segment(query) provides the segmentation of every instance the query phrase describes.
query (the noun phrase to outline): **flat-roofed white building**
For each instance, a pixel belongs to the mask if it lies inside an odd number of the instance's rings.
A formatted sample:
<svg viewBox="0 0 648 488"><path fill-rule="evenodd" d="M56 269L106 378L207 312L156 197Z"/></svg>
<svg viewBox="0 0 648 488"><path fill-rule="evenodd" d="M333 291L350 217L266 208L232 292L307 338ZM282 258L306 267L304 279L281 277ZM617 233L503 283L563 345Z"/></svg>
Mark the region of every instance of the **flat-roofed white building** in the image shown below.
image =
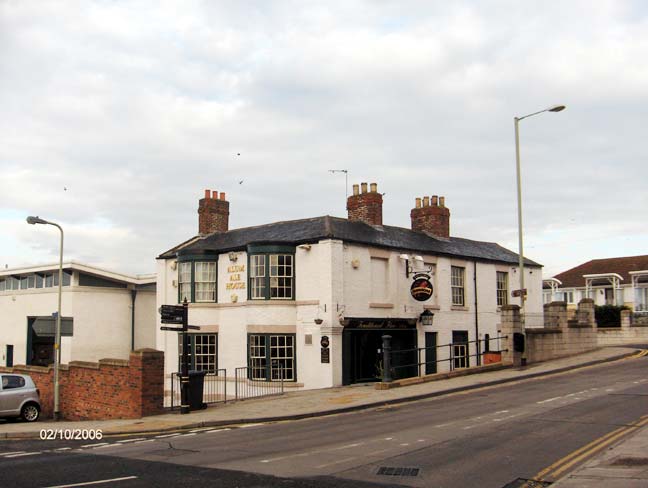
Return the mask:
<svg viewBox="0 0 648 488"><path fill-rule="evenodd" d="M130 276L75 262L70 261L63 263L61 363L67 363L74 360L95 361L104 358L128 359L131 350L155 346L156 302L156 278L154 274L137 276ZM10 366L14 364L46 365L54 363L54 348L55 314L58 308L58 263L54 264L0 270L0 365Z"/></svg>

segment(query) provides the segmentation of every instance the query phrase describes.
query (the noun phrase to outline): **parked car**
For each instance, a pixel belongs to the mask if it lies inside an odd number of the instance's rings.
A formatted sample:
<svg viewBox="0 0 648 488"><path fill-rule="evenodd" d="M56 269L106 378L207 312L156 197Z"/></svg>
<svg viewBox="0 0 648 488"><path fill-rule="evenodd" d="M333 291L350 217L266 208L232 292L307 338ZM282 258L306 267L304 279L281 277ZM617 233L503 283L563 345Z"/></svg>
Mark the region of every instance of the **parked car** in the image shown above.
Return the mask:
<svg viewBox="0 0 648 488"><path fill-rule="evenodd" d="M10 373L0 373L0 417L10 418L13 417L19 417L28 422L36 421L39 417L41 408L39 392L30 376Z"/></svg>

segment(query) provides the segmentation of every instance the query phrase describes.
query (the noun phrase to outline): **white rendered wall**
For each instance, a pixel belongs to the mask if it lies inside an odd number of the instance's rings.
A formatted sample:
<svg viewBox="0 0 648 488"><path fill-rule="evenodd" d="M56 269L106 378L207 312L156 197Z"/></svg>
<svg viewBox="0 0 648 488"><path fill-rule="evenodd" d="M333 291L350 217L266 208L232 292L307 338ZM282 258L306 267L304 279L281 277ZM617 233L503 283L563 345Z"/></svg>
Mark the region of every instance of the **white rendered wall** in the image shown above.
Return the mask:
<svg viewBox="0 0 648 488"><path fill-rule="evenodd" d="M94 361L105 358L128 359L131 348L131 299L130 290L124 289L70 286L62 288L62 317L73 317L73 337L62 337L61 346L61 362L65 364L73 360ZM14 344L14 364L25 364L27 344L27 317L40 316L49 316L58 309L58 288L35 289L0 292L0 346L3 357L7 344ZM144 347L154 347L153 332L155 310L153 292L142 292L138 302L139 309L136 309L136 324L140 325L139 336Z"/></svg>
<svg viewBox="0 0 648 488"><path fill-rule="evenodd" d="M192 303L189 312L190 324L201 326L201 332L218 332L218 367L227 369L228 376L234 376L234 368L247 365L247 333L295 333L296 339L297 382L308 388L319 388L340 385L342 381L342 329L340 317L406 318L417 319L426 306L435 313L434 325L429 327L418 326L418 346L423 348L425 332L438 332L438 345L452 342L452 330L466 330L471 341L475 340L474 261L436 256L423 256L425 262L436 265L433 276L434 294L428 302L417 302L410 296L411 276L405 276L405 264L397 252L344 243L337 240L324 240L315 245L297 247L295 253L296 296L294 301L280 301L270 300L248 301L248 266L246 252L237 252L235 262L230 261L228 252L219 256L217 285L218 303ZM496 305L496 271L506 271L509 277L509 303L516 303L510 296L510 291L519 287L518 276L513 270L515 266L477 262L479 339L483 339L484 333L496 338L501 316ZM171 260L158 260L157 308L163 304L177 304L177 268ZM526 287L529 291L526 307L528 313L542 314L542 282L540 268L525 268ZM166 352L165 369L168 374L177 371L177 333L159 331L159 316L156 325L157 348ZM387 260L387 292L380 302L371 294L371 257ZM453 265L465 267L465 307L451 306L450 270ZM330 364L321 364L320 338L327 335L330 343ZM244 282L245 289L227 289L227 283ZM229 271L231 266L244 265L244 270ZM321 324L315 324L315 318L323 320ZM311 345L306 344L307 335L311 340ZM232 281L232 274L240 274ZM498 349L493 341L491 349ZM471 358L471 365L475 365L475 358ZM446 363L439 370L448 369Z"/></svg>

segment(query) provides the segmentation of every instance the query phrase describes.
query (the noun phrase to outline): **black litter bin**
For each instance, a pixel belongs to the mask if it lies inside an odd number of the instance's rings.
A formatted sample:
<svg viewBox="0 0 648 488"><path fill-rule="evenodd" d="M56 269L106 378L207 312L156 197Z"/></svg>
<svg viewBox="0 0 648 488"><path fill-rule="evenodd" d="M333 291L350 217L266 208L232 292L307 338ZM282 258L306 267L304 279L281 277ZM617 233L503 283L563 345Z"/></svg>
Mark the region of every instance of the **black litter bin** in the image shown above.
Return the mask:
<svg viewBox="0 0 648 488"><path fill-rule="evenodd" d="M204 380L206 372L204 371L189 371L189 384L190 396L189 401L190 409L194 410L206 408L207 405L203 402Z"/></svg>

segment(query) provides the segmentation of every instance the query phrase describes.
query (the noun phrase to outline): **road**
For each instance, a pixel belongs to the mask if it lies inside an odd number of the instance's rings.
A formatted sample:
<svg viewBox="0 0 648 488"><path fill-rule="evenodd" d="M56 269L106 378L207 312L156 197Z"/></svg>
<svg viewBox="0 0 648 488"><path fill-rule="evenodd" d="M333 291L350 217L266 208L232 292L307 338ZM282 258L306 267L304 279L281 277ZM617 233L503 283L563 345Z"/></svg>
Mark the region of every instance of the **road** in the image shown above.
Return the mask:
<svg viewBox="0 0 648 488"><path fill-rule="evenodd" d="M518 479L538 479L539 473L546 482L563 475L600 449L634 431L633 422L648 422L648 357L623 360L564 373L420 401L348 414L297 421L257 424L135 437L113 437L94 442L16 441L0 443L0 471L4 486L42 487L136 476L128 479L112 481L106 485L127 488L137 486L211 486L218 479L218 486L338 486L492 487L500 488ZM380 468L402 468L396 475L379 474ZM564 458L580 448L580 457Z"/></svg>

